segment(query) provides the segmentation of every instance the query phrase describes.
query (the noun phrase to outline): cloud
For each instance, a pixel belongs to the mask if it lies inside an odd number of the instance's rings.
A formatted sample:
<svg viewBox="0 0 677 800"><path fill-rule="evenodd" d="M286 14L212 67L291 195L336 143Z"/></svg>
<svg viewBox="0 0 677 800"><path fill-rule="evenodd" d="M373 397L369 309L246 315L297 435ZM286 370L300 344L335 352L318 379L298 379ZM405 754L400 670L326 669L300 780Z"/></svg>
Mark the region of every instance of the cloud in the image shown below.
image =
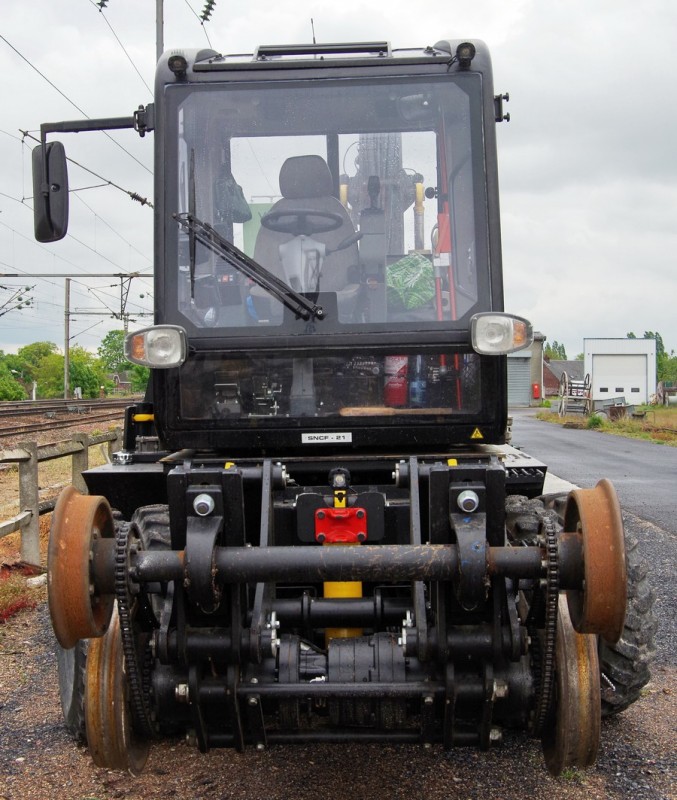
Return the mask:
<svg viewBox="0 0 677 800"><path fill-rule="evenodd" d="M440 0L426 0L415 7L404 0L368 5L356 0L299 2L258 0L235 6L218 0L211 22L202 28L187 3L165 3L164 47L207 47L207 34L217 52L251 52L259 44L310 41L312 17L318 41L390 40L395 47L422 46L455 37L484 39L492 50L496 91L509 91L512 122L498 126L506 307L527 316L552 340L564 342L570 355L581 351L585 336L623 336L628 331L659 330L669 350L677 347L677 317L674 313L677 191L674 132L677 128L677 105L673 100L677 8L671 0L597 0L594 4L583 0L483 0L454 7ZM0 142L0 271L96 273L148 269L152 255L152 213L110 186L78 192L72 200L71 238L51 246L34 243L29 199L32 192L29 148L21 142L20 128L35 131L41 122L81 118L78 111L5 43L0 41L0 89L5 101ZM156 62L154 4L111 0L104 15L82 0L36 0L29 4L4 4L2 35L89 116L123 116L151 98L113 34L111 26L150 87ZM151 197L153 177L134 160L152 168L152 135L142 139L130 131L110 134L131 156L100 134L65 135L68 155L122 187ZM63 339L63 280L38 281L36 311L0 317L0 349L8 350L35 339ZM102 303L99 327L81 334L94 320L84 317L74 324L77 343L95 347L108 328L119 326ZM75 309L97 304L88 283L73 288ZM73 166L70 185L79 188L97 183L96 179ZM120 291L97 281L114 309ZM138 294L153 294L146 281L130 292L142 304Z"/></svg>

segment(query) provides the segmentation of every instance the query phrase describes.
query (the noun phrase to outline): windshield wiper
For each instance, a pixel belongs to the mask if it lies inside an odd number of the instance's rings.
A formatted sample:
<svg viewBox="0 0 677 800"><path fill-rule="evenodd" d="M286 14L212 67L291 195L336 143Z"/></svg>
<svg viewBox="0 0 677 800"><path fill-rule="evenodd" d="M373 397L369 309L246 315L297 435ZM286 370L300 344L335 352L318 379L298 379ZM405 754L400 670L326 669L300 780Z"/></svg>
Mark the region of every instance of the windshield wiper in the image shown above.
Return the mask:
<svg viewBox="0 0 677 800"><path fill-rule="evenodd" d="M323 308L291 288L291 287L219 234L212 226L196 217L194 213L176 213L172 216L188 234L191 244L190 255L191 295L194 282L195 262L194 241L199 242L272 295L303 320L323 319L325 313Z"/></svg>

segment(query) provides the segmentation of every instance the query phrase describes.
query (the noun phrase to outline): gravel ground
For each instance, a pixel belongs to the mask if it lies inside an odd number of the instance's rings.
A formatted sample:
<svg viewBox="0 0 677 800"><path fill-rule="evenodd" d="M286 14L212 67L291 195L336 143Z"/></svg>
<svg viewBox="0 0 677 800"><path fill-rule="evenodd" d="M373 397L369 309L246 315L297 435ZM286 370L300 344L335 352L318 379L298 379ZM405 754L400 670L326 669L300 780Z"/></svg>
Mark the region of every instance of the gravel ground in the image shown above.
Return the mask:
<svg viewBox="0 0 677 800"><path fill-rule="evenodd" d="M158 800L165 798L268 800L334 800L350 794L358 800L415 797L428 800L490 798L544 800L554 798L623 798L629 800L664 800L677 798L677 759L674 745L677 722L675 695L677 639L677 604L672 579L677 538L633 517L625 521L640 537L650 561L660 623L653 679L643 692L642 698L622 715L603 724L602 745L597 765L586 772L571 771L559 779L552 779L544 769L539 743L516 733L507 733L502 745L484 754L470 749L444 753L440 747L356 745L278 746L261 753L250 749L242 754L220 749L203 756L180 740L155 745L144 773L139 778L95 768L85 748L74 745L63 727L57 692L53 642L45 603L16 617L0 629L0 800L113 800Z"/></svg>

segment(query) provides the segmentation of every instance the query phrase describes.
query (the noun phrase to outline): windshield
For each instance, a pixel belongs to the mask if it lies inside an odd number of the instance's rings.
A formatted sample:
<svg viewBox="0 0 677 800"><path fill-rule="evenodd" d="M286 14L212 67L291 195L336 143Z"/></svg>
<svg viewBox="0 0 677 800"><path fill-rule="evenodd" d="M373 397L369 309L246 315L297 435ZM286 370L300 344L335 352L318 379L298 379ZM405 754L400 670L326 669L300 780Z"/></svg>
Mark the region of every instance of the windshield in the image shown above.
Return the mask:
<svg viewBox="0 0 677 800"><path fill-rule="evenodd" d="M289 334L460 327L470 314L487 307L489 288L480 110L480 78L475 74L437 80L325 80L174 87L168 93L170 124L169 146L176 158L176 178L169 181L165 193L169 214L191 214L207 224L295 293L314 298L324 311L310 326L264 285L245 274L229 257L192 240L185 229L168 222L167 264L175 263L176 281L167 281L177 322L196 335L268 336L276 330Z"/></svg>

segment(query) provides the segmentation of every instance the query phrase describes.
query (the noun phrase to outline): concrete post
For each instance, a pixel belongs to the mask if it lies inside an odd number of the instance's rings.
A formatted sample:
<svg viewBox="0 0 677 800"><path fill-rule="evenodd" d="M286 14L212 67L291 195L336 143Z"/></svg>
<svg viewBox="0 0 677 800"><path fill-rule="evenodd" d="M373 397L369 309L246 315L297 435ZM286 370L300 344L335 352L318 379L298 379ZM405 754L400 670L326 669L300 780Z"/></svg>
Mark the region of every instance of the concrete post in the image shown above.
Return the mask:
<svg viewBox="0 0 677 800"><path fill-rule="evenodd" d="M19 490L20 510L31 512L30 520L21 528L21 560L26 563L39 566L40 562L39 519L38 459L38 446L36 442L23 442L18 446L30 455L28 460L19 462Z"/></svg>
<svg viewBox="0 0 677 800"><path fill-rule="evenodd" d="M76 433L71 437L71 441L82 443L82 450L72 455L72 485L80 492L84 494L88 494L87 486L81 474L88 469L89 443L89 436L85 433Z"/></svg>
<svg viewBox="0 0 677 800"><path fill-rule="evenodd" d="M114 428L115 434L115 439L108 442L108 451L109 461L111 461L113 453L117 452L122 450L123 444L123 429L119 427Z"/></svg>

